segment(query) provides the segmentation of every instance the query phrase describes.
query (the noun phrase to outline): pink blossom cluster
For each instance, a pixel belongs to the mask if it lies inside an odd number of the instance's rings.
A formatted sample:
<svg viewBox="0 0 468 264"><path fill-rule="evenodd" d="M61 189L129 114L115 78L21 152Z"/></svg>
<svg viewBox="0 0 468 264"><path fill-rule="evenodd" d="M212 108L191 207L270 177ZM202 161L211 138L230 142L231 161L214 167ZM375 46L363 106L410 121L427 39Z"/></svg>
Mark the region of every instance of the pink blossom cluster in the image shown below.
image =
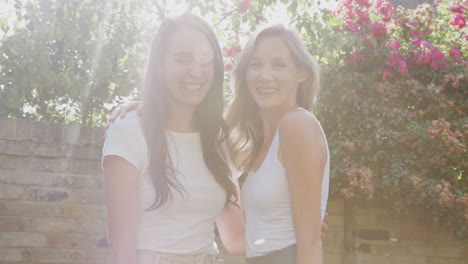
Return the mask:
<svg viewBox="0 0 468 264"><path fill-rule="evenodd" d="M456 202L463 207L468 208L468 193L465 193L464 195L458 198Z"/></svg>
<svg viewBox="0 0 468 264"><path fill-rule="evenodd" d="M226 51L226 55L229 57L230 57L241 52L242 50L241 46L239 45L233 45L231 48Z"/></svg>
<svg viewBox="0 0 468 264"><path fill-rule="evenodd" d="M343 27L335 30L339 32L348 32L362 40L355 43L363 43L364 46L354 45L345 59L345 63L357 66L371 63L377 54L385 54L386 67L381 72L382 79L387 80L399 74L407 74L413 69L417 69L421 67L429 67L434 70L447 67L453 63L468 65L466 61L462 60L460 49L454 47L447 53L442 52L434 45L428 42L425 38L433 33L433 29L429 27L434 18L432 7L428 4L420 5L413 13L417 16L409 19L402 9L393 23L394 11L392 4L384 0L341 0L341 4L334 14L343 20ZM406 27L414 38L407 42L395 41L385 46L385 42L389 41L398 25ZM463 20L465 14L468 1L464 2L450 9L452 13L463 17L457 20ZM463 22L457 22L459 27Z"/></svg>
<svg viewBox="0 0 468 264"><path fill-rule="evenodd" d="M466 25L466 21L465 12L468 6L468 1L464 1L464 2L450 8L450 12L454 15L453 16L449 22L451 26L456 26L460 29L464 28Z"/></svg>
<svg viewBox="0 0 468 264"><path fill-rule="evenodd" d="M421 66L430 65L431 68L436 70L449 65L445 55L434 46L422 38L418 37L418 38L412 40L409 42L417 48L410 51L409 59L414 65Z"/></svg>
<svg viewBox="0 0 468 264"><path fill-rule="evenodd" d="M411 178L410 176L410 179L412 182L414 186L414 187L417 191L421 191L422 187L422 179L420 177L416 176L412 176Z"/></svg>
<svg viewBox="0 0 468 264"><path fill-rule="evenodd" d="M389 2L381 0L374 1L374 5L371 4L371 1L367 0L342 0L340 4L339 8L334 11L334 15L342 18L348 21L355 22L349 27L350 22L347 22L349 31L357 31L357 28L371 23L371 19L368 13L371 11L380 17L381 20L385 23L389 22L392 18L394 14L394 10L393 6ZM379 25L378 27L383 28Z"/></svg>
<svg viewBox="0 0 468 264"><path fill-rule="evenodd" d="M347 187L340 190L341 194L348 200L352 199L355 195L355 191L359 190L363 193L366 194L368 199L372 198L374 193L374 185L372 181L373 179L373 174L369 167L362 166L358 166L358 164L347 159L344 163L348 166L345 171L345 178L347 179L348 185Z"/></svg>
<svg viewBox="0 0 468 264"><path fill-rule="evenodd" d="M387 59L387 65L399 73L404 74L408 73L408 66L402 54L400 54L399 49L401 47L401 43L397 41L393 42L391 42L387 47L390 49L391 53Z"/></svg>
<svg viewBox="0 0 468 264"><path fill-rule="evenodd" d="M465 137L460 131L451 131L451 124L448 122L436 120L432 122L432 126L427 132L429 138L434 139L443 144L447 150L447 155L456 154L461 154L466 153L466 147L464 143L459 141Z"/></svg>
<svg viewBox="0 0 468 264"><path fill-rule="evenodd" d="M433 191L439 194L439 204L446 206L451 206L456 197L456 195L455 194L451 192L452 187L450 183L446 181L443 181L443 185L441 184L437 184L433 189Z"/></svg>
<svg viewBox="0 0 468 264"><path fill-rule="evenodd" d="M237 9L237 11L242 14L246 13L252 4L252 0L243 0L238 4Z"/></svg>

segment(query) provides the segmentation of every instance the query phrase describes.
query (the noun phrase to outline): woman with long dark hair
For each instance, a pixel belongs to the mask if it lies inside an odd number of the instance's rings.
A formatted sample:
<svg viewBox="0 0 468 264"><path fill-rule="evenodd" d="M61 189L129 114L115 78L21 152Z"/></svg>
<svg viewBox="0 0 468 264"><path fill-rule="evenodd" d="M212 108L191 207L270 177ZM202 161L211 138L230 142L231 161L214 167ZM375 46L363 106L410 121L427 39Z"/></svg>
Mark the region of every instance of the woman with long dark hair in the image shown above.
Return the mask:
<svg viewBox="0 0 468 264"><path fill-rule="evenodd" d="M102 166L104 173L108 218L109 238L113 264L200 263L214 263L217 250L214 240L214 224L215 220L224 245L230 253L242 253L244 249L243 215L238 202L238 175L234 175L228 164L225 140L228 134L223 118L223 62L220 48L212 28L198 16L187 14L164 20L152 42L142 93L145 106L142 117L131 111L125 119L119 119L109 126L103 150Z"/></svg>

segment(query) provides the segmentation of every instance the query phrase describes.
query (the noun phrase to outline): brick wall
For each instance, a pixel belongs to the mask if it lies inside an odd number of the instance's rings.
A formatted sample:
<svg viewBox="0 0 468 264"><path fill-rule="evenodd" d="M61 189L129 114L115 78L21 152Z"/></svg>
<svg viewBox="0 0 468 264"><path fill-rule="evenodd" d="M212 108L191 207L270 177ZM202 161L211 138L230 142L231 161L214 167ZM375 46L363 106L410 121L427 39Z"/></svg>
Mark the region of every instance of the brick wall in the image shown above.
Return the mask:
<svg viewBox="0 0 468 264"><path fill-rule="evenodd" d="M107 263L108 256L103 186L100 170L100 163L103 129L86 127L77 125L65 125L23 120L0 119L0 264L23 263L49 263L60 264L71 263L102 264ZM426 223L426 213L421 210L415 210L408 215L397 216L392 213L385 204L375 202L362 205L351 205L338 198L332 198L329 202L329 229L324 243L326 264L405 263L426 264L466 264L468 257L468 243L455 240L449 228L437 226ZM243 264L242 257L229 256L222 252L226 264Z"/></svg>
<svg viewBox="0 0 468 264"><path fill-rule="evenodd" d="M102 179L100 175L100 160L103 130L101 129L71 125L51 124L26 120L2 119L0 123L0 263L104 263L107 259L107 247L105 211L103 205L104 199Z"/></svg>

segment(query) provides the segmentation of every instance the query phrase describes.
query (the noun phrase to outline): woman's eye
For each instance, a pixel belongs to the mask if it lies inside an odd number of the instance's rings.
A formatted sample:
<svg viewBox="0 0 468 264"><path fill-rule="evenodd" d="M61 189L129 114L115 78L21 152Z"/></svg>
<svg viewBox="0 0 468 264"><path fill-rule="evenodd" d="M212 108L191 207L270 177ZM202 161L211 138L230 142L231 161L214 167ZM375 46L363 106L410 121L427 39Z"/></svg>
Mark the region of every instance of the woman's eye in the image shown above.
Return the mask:
<svg viewBox="0 0 468 264"><path fill-rule="evenodd" d="M282 68L286 67L286 64L282 63L275 63L273 66L276 68Z"/></svg>
<svg viewBox="0 0 468 264"><path fill-rule="evenodd" d="M182 64L187 64L191 62L191 59L187 57L175 57L175 62Z"/></svg>
<svg viewBox="0 0 468 264"><path fill-rule="evenodd" d="M256 68L261 67L261 64L259 63L251 63L250 62L249 67L253 67Z"/></svg>

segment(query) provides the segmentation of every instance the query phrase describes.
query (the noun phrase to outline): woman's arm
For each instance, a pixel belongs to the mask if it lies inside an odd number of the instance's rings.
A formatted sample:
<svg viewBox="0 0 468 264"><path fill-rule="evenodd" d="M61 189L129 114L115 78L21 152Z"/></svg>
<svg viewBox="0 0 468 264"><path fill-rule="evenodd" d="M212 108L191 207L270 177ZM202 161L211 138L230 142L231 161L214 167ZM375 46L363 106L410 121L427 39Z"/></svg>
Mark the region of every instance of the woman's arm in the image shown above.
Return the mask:
<svg viewBox="0 0 468 264"><path fill-rule="evenodd" d="M136 264L136 240L138 217L138 170L126 160L118 156L112 155L103 158L104 183L106 198L108 222L108 234L110 246L112 250L111 261L112 264Z"/></svg>
<svg viewBox="0 0 468 264"><path fill-rule="evenodd" d="M216 219L216 223L219 234L225 248L229 254L238 255L245 255L246 248L245 239L245 219L240 198L240 192L239 183L237 179L233 180L236 187L237 193L238 195L237 206L232 205L229 209L225 209Z"/></svg>
<svg viewBox="0 0 468 264"><path fill-rule="evenodd" d="M303 111L293 111L284 116L280 122L279 126L280 138L280 159L285 167L288 180L292 209L293 222L296 236L297 248L297 264L323 264L321 233L321 195L322 179L327 157L326 144L319 125L315 119L310 113Z"/></svg>

